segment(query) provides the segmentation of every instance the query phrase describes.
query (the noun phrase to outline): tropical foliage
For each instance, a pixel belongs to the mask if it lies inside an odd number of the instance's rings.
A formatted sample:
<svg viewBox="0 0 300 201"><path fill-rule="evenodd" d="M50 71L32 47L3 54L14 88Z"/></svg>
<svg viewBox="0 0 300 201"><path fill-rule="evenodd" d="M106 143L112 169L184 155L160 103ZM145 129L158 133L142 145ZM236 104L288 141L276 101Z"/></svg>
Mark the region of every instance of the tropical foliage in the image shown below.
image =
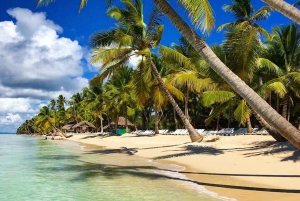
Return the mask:
<svg viewBox="0 0 300 201"><path fill-rule="evenodd" d="M107 14L117 22L116 27L112 29L99 32L93 35L91 42L93 54L92 63L102 63L100 73L91 81L89 87L74 95L68 103L62 95L43 107L38 115L32 119L27 121L19 128L19 132L31 133L36 132L44 133L56 127L60 127L64 124L73 121L90 120L100 129L105 124L116 120L119 116L123 116L134 122L137 128L149 129L149 126L157 131L159 127L170 128L181 128L187 125L185 119L194 126L198 128L218 128L217 123L222 127L236 127L247 124L257 127L263 126L251 114L261 113L261 108L253 102L253 98L244 94L248 90L235 86L234 78L230 79L222 75L225 71L218 69L216 61L221 61L242 81L252 88L286 119L299 128L299 101L300 89L299 60L299 25L290 24L274 28L270 34L259 25L260 20L266 20L271 13L272 9L266 5L256 11L249 0L233 0L231 5L224 5L224 11L230 12L236 17L236 21L221 25L218 30L224 32L225 39L223 44L212 46L213 53L207 48L207 44L183 23L166 1L160 0L153 1L163 10L168 9L168 16L187 38L181 37L178 45L173 43L172 47L159 46L163 32L163 26L160 18L162 14L158 7L154 9L147 24L144 23L142 1L138 0L128 1L123 0L124 7L109 7ZM196 1L178 0L186 8L193 23L197 27L209 32L214 25L214 21L211 8L207 0ZM134 67L127 65L131 56L140 57L140 62ZM297 131L295 135L289 134L283 135L297 146ZM173 106L184 122L178 122L172 106ZM154 54L152 50L159 47L159 55ZM84 0L81 3L81 8L88 2ZM270 123L269 115L263 117ZM39 4L52 1L40 0ZM184 108L184 116L180 112L180 108ZM280 132L284 131L272 124ZM113 1L108 1L109 6ZM174 97L174 102L169 97ZM202 57L198 54L200 50Z"/></svg>

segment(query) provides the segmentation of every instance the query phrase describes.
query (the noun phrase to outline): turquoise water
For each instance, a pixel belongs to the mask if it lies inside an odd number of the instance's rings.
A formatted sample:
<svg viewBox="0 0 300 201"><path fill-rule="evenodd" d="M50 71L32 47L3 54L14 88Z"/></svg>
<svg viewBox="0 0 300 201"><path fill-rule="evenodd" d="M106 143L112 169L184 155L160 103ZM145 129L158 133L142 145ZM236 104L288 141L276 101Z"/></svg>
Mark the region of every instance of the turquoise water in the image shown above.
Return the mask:
<svg viewBox="0 0 300 201"><path fill-rule="evenodd" d="M205 201L230 200L225 198L217 197L217 195L190 181L184 176L175 171L183 169L177 165L156 163L137 157L105 150L95 151L83 151L82 147L76 143L68 141L57 141L45 140L33 137L14 135L0 135L0 201L37 201L41 200L46 201L95 201L99 200L108 201L151 201L198 200Z"/></svg>

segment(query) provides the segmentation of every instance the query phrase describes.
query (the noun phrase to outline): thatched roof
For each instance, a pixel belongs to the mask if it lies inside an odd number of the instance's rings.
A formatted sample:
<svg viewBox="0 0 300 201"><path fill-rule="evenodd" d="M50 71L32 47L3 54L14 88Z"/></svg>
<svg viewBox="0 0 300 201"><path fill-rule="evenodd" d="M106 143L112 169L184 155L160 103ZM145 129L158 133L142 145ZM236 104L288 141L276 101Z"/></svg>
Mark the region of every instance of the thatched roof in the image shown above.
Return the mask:
<svg viewBox="0 0 300 201"><path fill-rule="evenodd" d="M96 128L93 124L88 122L89 121L83 121L81 122L80 122L74 125L72 128L83 127L84 126L89 127Z"/></svg>
<svg viewBox="0 0 300 201"><path fill-rule="evenodd" d="M125 118L123 117L119 117L118 120L118 125L125 126ZM127 125L130 126L134 126L133 122L132 124L127 118ZM111 122L112 126L113 125L117 124L115 122Z"/></svg>
<svg viewBox="0 0 300 201"><path fill-rule="evenodd" d="M74 124L67 124L65 125L60 129L65 130L71 130Z"/></svg>

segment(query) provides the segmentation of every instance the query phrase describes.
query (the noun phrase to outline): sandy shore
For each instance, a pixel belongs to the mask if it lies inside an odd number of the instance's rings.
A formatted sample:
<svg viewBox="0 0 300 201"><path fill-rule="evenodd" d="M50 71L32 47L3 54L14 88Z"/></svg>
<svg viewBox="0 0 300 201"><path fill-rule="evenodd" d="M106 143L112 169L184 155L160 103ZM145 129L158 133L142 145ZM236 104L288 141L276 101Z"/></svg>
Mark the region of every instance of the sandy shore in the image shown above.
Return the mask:
<svg viewBox="0 0 300 201"><path fill-rule="evenodd" d="M221 196L235 198L240 201L300 201L300 152L288 143L275 143L272 137L259 135L231 136L221 136L220 139L214 142L207 142L211 137L204 138L204 142L198 143L191 143L188 136L181 136L159 135L152 137L138 137L132 134L126 134L122 136L101 137L93 135L75 135L67 140L99 146L103 146L109 149L123 149L131 152L139 156L155 160L165 161L181 165L187 168L183 173L197 183L204 186L209 190L217 193Z"/></svg>

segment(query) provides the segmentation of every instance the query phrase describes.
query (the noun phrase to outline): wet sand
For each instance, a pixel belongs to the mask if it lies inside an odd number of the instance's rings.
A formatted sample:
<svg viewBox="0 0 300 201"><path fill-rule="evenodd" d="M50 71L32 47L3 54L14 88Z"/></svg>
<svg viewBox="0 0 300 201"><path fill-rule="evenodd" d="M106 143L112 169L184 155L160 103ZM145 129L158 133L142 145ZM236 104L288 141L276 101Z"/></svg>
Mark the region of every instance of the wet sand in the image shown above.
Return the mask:
<svg viewBox="0 0 300 201"><path fill-rule="evenodd" d="M295 201L300 199L300 151L287 142L283 143L275 143L271 136L254 135L236 136L225 136L214 142L206 142L215 136L206 137L202 143L191 143L188 136L181 136L159 135L152 137L138 137L132 134L126 134L121 136L101 137L94 135L75 135L67 140L88 144L90 149L92 145L105 147L107 149L119 149L125 153L132 154L145 158L156 160L160 162L175 163L187 168L181 172L199 184L204 186L209 190L218 193L218 195L233 198L242 201Z"/></svg>

